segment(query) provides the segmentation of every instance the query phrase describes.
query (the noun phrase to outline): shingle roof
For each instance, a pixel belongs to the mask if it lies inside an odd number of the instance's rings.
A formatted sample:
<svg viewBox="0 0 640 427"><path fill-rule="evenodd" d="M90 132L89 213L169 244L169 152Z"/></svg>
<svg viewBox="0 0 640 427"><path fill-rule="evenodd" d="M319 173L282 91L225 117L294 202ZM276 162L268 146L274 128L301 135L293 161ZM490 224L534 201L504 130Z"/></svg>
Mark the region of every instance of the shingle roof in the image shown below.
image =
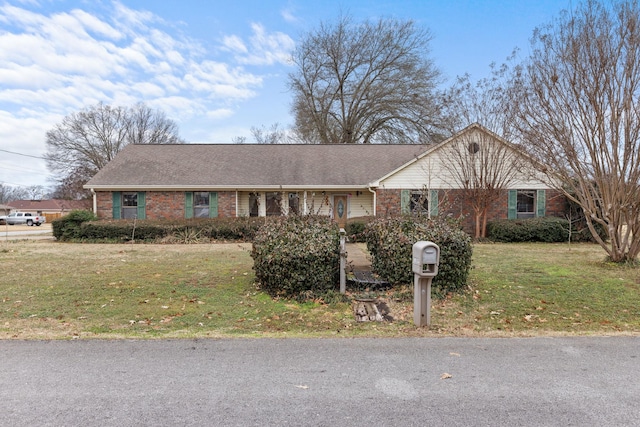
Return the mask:
<svg viewBox="0 0 640 427"><path fill-rule="evenodd" d="M363 187L413 159L428 148L424 145L350 145L345 144L327 145L203 144L155 145L147 144L127 146L86 184L86 188L105 189L109 188L180 187L252 188L283 186L343 187L348 186Z"/></svg>
<svg viewBox="0 0 640 427"><path fill-rule="evenodd" d="M13 209L27 211L67 211L77 209L89 209L91 205L91 200L73 200L51 199L47 199L45 200L16 200L11 202L11 206Z"/></svg>

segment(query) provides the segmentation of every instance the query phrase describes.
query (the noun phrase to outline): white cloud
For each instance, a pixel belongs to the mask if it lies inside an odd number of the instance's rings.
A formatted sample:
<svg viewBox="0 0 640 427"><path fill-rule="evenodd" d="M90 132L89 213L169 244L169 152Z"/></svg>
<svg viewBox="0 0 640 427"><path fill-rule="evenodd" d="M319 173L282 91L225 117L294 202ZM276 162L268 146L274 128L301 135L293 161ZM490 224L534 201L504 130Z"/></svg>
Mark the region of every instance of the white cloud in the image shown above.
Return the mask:
<svg viewBox="0 0 640 427"><path fill-rule="evenodd" d="M289 23L296 24L300 22L300 19L294 14L293 9L291 6L289 6L283 9L282 9L280 13L282 17L285 21Z"/></svg>
<svg viewBox="0 0 640 427"><path fill-rule="evenodd" d="M233 35L229 36L225 36L223 39L223 44L226 49L232 52L234 52L238 55L240 55L248 53L248 49L240 37Z"/></svg>
<svg viewBox="0 0 640 427"><path fill-rule="evenodd" d="M233 53L237 61L242 64L251 65L271 65L279 63L288 66L290 62L291 52L295 46L293 39L285 33L279 32L268 33L262 24L254 23L251 26L253 33L250 37L248 45L237 36L225 36L223 44L225 49Z"/></svg>
<svg viewBox="0 0 640 427"><path fill-rule="evenodd" d="M162 110L179 124L195 123L199 126L210 126L210 122L227 120L235 114L245 101L258 95L268 69L261 68L247 69L247 65L277 65L285 63L294 42L284 33L267 31L260 23L251 25L252 34L247 41L235 35L228 35L208 52L199 41L191 39L159 17L149 12L130 9L118 1L97 6L108 8L97 11L90 5L54 13L45 13L37 1L0 5L0 138L3 148L10 147L21 153L45 153L45 132L61 121L64 116L99 102L116 105L131 105L139 101ZM210 134L208 130L188 128L188 132L200 138ZM4 174L8 168L0 164L0 182L7 181Z"/></svg>

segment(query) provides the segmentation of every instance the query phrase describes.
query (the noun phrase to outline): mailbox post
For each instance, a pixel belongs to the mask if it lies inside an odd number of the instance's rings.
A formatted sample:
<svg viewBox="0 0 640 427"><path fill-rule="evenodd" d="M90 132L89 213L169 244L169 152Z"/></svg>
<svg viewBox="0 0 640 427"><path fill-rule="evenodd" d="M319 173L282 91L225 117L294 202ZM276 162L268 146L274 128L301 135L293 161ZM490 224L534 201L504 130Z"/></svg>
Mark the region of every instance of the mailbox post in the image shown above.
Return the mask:
<svg viewBox="0 0 640 427"><path fill-rule="evenodd" d="M346 263L347 259L346 242L346 232L344 228L340 228L340 273L340 293L345 295L346 291Z"/></svg>
<svg viewBox="0 0 640 427"><path fill-rule="evenodd" d="M440 255L440 249L435 243L428 241L418 241L413 245L412 268L414 275L414 322L416 326L430 326L431 296L431 285L433 278L437 275Z"/></svg>

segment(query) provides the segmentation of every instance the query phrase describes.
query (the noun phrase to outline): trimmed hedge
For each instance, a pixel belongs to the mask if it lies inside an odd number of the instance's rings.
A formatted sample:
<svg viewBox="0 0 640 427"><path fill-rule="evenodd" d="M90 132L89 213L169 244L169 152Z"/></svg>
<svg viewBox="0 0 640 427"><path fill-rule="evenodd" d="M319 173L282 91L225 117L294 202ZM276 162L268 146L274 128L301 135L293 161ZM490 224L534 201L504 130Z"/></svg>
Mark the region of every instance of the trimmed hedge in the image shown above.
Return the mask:
<svg viewBox="0 0 640 427"><path fill-rule="evenodd" d="M74 210L68 214L52 221L52 232L54 237L59 241L66 240L82 239L81 225L88 221L93 221L97 219L93 212L85 210Z"/></svg>
<svg viewBox="0 0 640 427"><path fill-rule="evenodd" d="M364 242L364 232L368 223L376 218L372 216L366 216L364 217L360 217L349 219L345 227L345 231L348 238L350 242Z"/></svg>
<svg viewBox="0 0 640 427"><path fill-rule="evenodd" d="M394 285L413 283L414 276L412 270L412 252L413 244L421 240L432 241L440 247L440 262L437 275L433 280L432 285L435 292L441 295L462 290L466 285L471 263L472 249L470 236L461 229L458 224L447 219L412 216L407 215L377 219L369 223L364 234L366 239L367 247L372 257L372 267L376 273Z"/></svg>
<svg viewBox="0 0 640 427"><path fill-rule="evenodd" d="M232 240L245 241L252 240L260 226L265 223L265 218L250 217L199 219L169 220L97 220L90 211L79 211L84 213L78 214L71 213L53 222L54 235L58 240L120 242L133 240L142 242L165 243L188 243L207 242L213 240Z"/></svg>
<svg viewBox="0 0 640 427"><path fill-rule="evenodd" d="M539 217L541 218L511 219L495 220L487 223L487 238L497 242L545 242L549 243L558 242L568 242L570 225L568 220L556 217Z"/></svg>
<svg viewBox="0 0 640 427"><path fill-rule="evenodd" d="M303 299L321 295L334 289L339 282L340 251L339 246L339 227L327 216L289 216L279 218L263 225L255 236L251 255L254 261L254 270L261 289L273 296Z"/></svg>

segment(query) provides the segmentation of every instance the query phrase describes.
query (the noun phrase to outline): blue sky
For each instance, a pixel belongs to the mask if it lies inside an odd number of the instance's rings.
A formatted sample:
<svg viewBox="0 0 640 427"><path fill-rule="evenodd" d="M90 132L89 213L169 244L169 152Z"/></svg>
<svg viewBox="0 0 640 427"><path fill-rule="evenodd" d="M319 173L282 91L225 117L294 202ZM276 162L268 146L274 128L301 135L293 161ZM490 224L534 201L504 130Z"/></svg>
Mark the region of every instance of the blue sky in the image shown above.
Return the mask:
<svg viewBox="0 0 640 427"><path fill-rule="evenodd" d="M340 13L352 15L356 20L385 18L412 19L432 32L432 57L449 85L459 74L470 73L473 78L486 77L492 62L501 63L518 46L521 58L527 56L530 36L535 27L547 23L572 4L571 0L321 0L119 0L0 0L0 173L0 183L23 186L38 184L49 187L52 178L41 158L46 152L45 133L68 114L97 103L128 106L141 101L153 108L160 108L179 125L181 136L190 143L230 143L233 137L244 136L251 142L250 128L278 124L288 128L292 123L286 75L293 70L288 61L288 54L305 32L316 27L320 21L334 20Z"/></svg>

